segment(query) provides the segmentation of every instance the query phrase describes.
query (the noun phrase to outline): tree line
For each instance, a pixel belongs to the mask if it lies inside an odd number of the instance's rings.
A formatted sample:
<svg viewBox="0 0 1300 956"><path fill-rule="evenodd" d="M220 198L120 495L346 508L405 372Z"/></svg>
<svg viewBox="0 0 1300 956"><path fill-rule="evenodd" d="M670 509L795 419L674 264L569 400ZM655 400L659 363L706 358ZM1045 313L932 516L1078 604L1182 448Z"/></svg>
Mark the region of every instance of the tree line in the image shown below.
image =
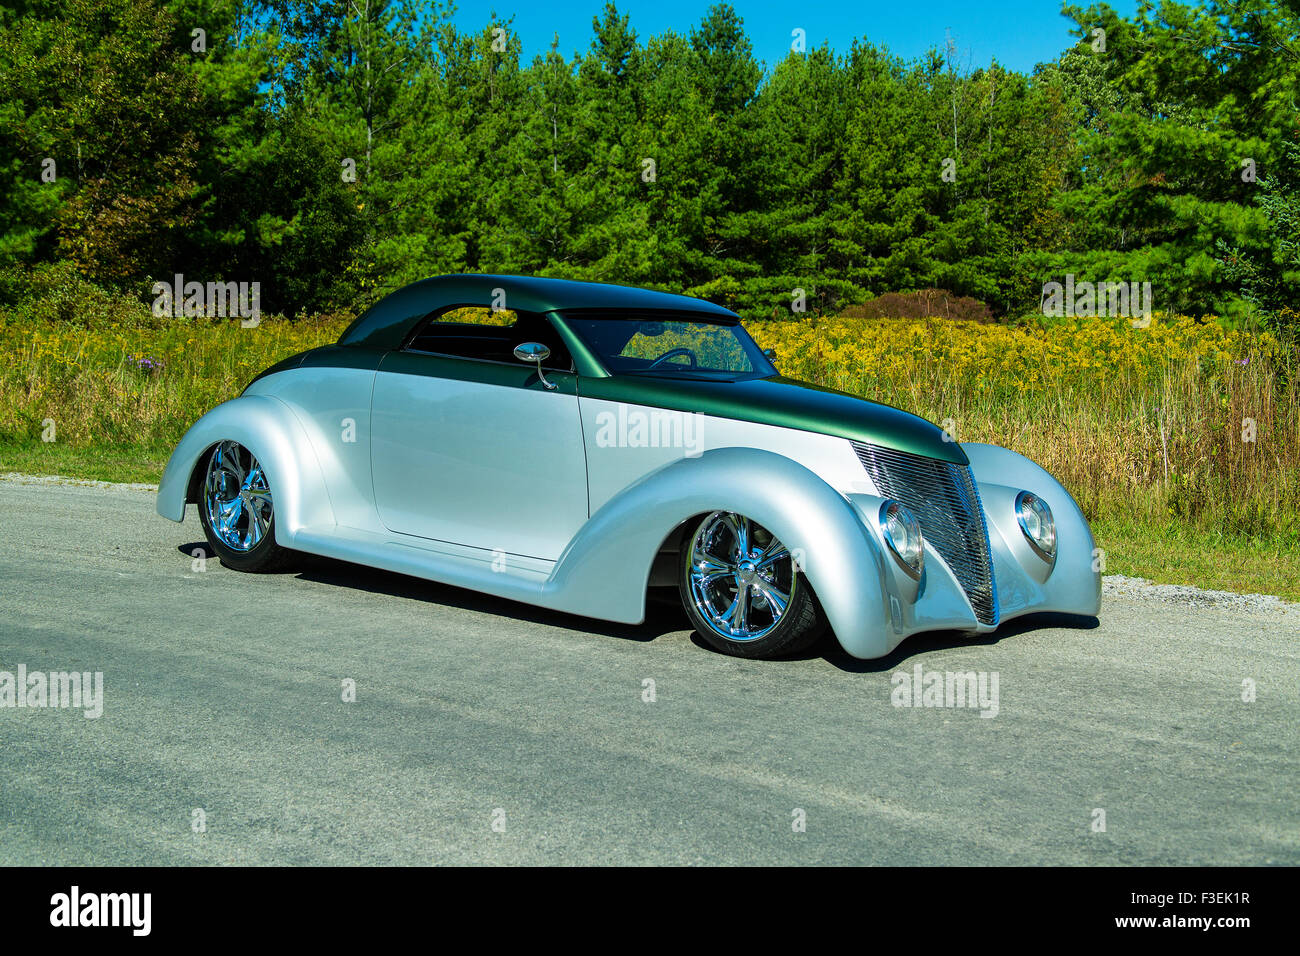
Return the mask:
<svg viewBox="0 0 1300 956"><path fill-rule="evenodd" d="M1300 276L1300 0L1141 4L1130 19L1103 5L1062 8L1078 41L1028 73L965 62L955 45L907 60L863 37L845 51L803 47L797 35L780 63L760 64L736 10L715 4L689 30L642 37L612 2L594 12L588 51L568 57L554 45L527 63L509 18L464 31L432 3L397 0L8 0L0 10L0 302L67 271L101 288L147 297L153 280L259 281L265 311L355 310L404 282L444 272L506 272L611 281L687 292L726 304L748 317L834 310L884 293L936 288L979 299L1000 316L1039 310L1047 283L1151 283L1153 308L1295 327L1294 295Z"/></svg>

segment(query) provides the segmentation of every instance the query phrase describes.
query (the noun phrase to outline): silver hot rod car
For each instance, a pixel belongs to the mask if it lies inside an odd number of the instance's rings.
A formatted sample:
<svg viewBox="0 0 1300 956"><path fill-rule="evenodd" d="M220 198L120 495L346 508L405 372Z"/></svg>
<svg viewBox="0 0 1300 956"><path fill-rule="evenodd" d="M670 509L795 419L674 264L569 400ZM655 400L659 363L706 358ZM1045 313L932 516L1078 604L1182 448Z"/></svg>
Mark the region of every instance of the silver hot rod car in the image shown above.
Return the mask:
<svg viewBox="0 0 1300 956"><path fill-rule="evenodd" d="M1074 500L1048 472L1011 450L957 442L924 419L869 400L784 378L728 309L687 297L609 285L510 276L464 275L429 278L393 292L356 320L335 344L306 351L265 370L238 397L211 410L191 427L171 456L158 492L157 511L176 522L194 502L212 550L230 567L254 572L278 567L305 551L589 617L630 624L643 621L649 587L675 584L691 622L706 642L743 657L785 655L809 645L828 627L845 650L858 659L884 656L910 634L937 629L982 633L1029 611L1097 614L1101 587L1090 529Z"/></svg>

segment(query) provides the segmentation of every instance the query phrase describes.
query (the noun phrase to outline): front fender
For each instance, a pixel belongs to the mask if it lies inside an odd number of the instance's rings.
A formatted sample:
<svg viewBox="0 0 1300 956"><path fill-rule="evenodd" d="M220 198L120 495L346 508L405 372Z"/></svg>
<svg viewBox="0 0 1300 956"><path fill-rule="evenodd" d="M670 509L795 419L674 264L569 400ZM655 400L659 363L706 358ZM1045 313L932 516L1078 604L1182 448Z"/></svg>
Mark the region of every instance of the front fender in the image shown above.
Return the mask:
<svg viewBox="0 0 1300 956"><path fill-rule="evenodd" d="M742 513L766 527L796 555L845 651L859 658L875 657L887 652L884 558L854 506L809 469L779 454L754 448L726 447L671 462L612 497L589 520L560 557L543 591L545 603L578 614L635 624L644 619L646 590L652 565L662 542L674 529L693 516L720 510Z"/></svg>
<svg viewBox="0 0 1300 956"><path fill-rule="evenodd" d="M1068 491L1044 468L1014 451L989 444L963 443L985 510L995 565L995 572L1003 621L1029 611L1052 611L1093 616L1100 611L1101 575L1092 533L1084 514ZM1029 551L1014 515L1014 497L1022 489L1041 497L1051 509L1055 521L1058 541L1055 561L1049 570Z"/></svg>
<svg viewBox="0 0 1300 956"><path fill-rule="evenodd" d="M250 450L262 465L271 486L275 504L276 542L290 548L300 528L334 524L334 516L318 460L302 425L287 404L269 395L248 394L221 404L204 415L186 432L167 463L158 491L156 509L161 516L177 522L183 522L191 477L210 448L223 440L233 440Z"/></svg>

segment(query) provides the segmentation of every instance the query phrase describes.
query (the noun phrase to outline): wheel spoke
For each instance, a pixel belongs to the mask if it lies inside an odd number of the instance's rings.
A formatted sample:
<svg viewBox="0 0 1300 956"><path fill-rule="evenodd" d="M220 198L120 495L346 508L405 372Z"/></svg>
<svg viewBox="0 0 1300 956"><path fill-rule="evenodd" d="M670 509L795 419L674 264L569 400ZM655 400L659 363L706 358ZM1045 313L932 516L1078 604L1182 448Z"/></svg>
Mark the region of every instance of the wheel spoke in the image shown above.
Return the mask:
<svg viewBox="0 0 1300 956"><path fill-rule="evenodd" d="M694 564L692 570L692 575L695 581L702 587L710 585L721 579L733 577L736 569L734 565L707 554L702 554Z"/></svg>
<svg viewBox="0 0 1300 956"><path fill-rule="evenodd" d="M748 553L746 546L746 535L742 524L747 520L742 516L731 514L724 514L721 519L722 523L729 531L737 560L746 557Z"/></svg>
<svg viewBox="0 0 1300 956"><path fill-rule="evenodd" d="M237 526L240 518L243 514L243 500L235 497L232 501L218 504L219 514L219 528L224 538L238 540Z"/></svg>
<svg viewBox="0 0 1300 956"><path fill-rule="evenodd" d="M247 499L255 506L265 506L269 511L273 506L273 501L269 489L259 489L261 490L249 491L246 495Z"/></svg>
<svg viewBox="0 0 1300 956"><path fill-rule="evenodd" d="M249 511L250 517L248 532L248 547L254 546L265 534L267 523L256 503L250 503Z"/></svg>
<svg viewBox="0 0 1300 956"><path fill-rule="evenodd" d="M738 590L734 601L730 608L728 618L733 632L740 635L746 635L748 631L748 614L750 602L750 588L742 586Z"/></svg>
<svg viewBox="0 0 1300 956"><path fill-rule="evenodd" d="M232 442L224 442L218 447L217 458L220 469L231 473L241 484L245 475L245 471L239 460L238 445Z"/></svg>
<svg viewBox="0 0 1300 956"><path fill-rule="evenodd" d="M267 483L259 462L254 459L247 474L241 481L241 490L248 491L255 487L264 487Z"/></svg>
<svg viewBox="0 0 1300 956"><path fill-rule="evenodd" d="M734 577L734 573L729 570L721 570L696 574L695 578L701 587L710 586L722 580L730 579Z"/></svg>
<svg viewBox="0 0 1300 956"><path fill-rule="evenodd" d="M698 571L709 573L717 572L734 573L735 567L734 563L716 557L707 553L701 553L694 564L694 568Z"/></svg>
<svg viewBox="0 0 1300 956"><path fill-rule="evenodd" d="M774 619L779 619L784 614L790 598L789 593L780 590L770 583L764 581L754 584L759 592L767 601L773 612Z"/></svg>

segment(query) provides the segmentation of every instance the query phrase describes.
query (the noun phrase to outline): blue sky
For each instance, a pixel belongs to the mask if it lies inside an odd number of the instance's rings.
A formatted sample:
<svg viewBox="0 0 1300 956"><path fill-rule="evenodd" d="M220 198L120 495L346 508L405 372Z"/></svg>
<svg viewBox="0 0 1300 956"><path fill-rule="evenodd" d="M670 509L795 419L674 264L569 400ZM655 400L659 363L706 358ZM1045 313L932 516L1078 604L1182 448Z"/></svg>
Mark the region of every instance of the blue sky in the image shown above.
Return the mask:
<svg viewBox="0 0 1300 956"><path fill-rule="evenodd" d="M961 63L974 67L987 65L993 57L1007 67L1028 72L1037 63L1055 58L1071 41L1068 20L1060 15L1060 0L1009 0L1003 3L950 0L878 2L874 0L733 0L759 59L773 65L787 54L795 27L804 29L809 49L827 41L836 52L847 51L855 37L864 37L910 59L933 47L943 50L948 30L952 33ZM493 10L502 18L515 15L514 27L522 39L525 61L549 48L553 34L558 33L561 53L569 57L575 50L585 52L591 41L591 19L603 9L604 0L557 0L548 4L532 0L460 0L453 21L465 29L478 29L487 23ZM617 0L618 10L631 15L631 25L642 40L669 29L685 34L701 20L711 0ZM1112 0L1111 4L1121 15L1132 16L1137 0Z"/></svg>

